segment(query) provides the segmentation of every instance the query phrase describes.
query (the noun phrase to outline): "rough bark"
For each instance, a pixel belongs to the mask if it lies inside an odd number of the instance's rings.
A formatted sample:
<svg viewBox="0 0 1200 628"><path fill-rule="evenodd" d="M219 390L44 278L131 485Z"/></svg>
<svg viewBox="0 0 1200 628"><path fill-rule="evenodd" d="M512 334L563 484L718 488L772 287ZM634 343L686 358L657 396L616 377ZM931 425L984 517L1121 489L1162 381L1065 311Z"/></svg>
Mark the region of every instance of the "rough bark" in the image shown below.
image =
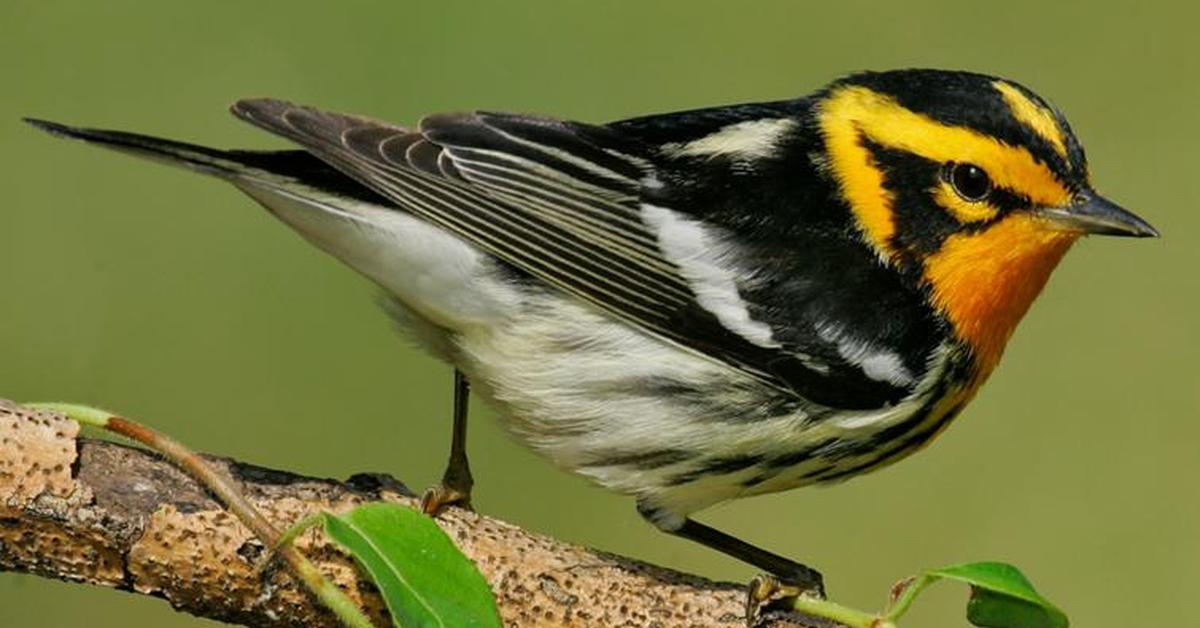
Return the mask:
<svg viewBox="0 0 1200 628"><path fill-rule="evenodd" d="M182 612L247 626L337 626L331 615L314 603L282 568L262 568L264 548L238 520L223 510L192 479L149 452L119 444L79 437L79 424L53 413L35 412L0 399L0 569L160 596ZM437 521L488 578L507 626L743 626L744 586L710 581L621 557L565 543L474 513L452 508ZM402 484L386 476L360 475L343 482L305 477L212 456L211 461L235 479L252 502L281 529L318 510L342 511L374 499L414 505L413 496ZM387 614L374 587L362 578L350 560L326 542L316 529L303 533L296 545L367 610L379 626L388 626ZM767 616L762 626L806 626L793 616Z"/></svg>

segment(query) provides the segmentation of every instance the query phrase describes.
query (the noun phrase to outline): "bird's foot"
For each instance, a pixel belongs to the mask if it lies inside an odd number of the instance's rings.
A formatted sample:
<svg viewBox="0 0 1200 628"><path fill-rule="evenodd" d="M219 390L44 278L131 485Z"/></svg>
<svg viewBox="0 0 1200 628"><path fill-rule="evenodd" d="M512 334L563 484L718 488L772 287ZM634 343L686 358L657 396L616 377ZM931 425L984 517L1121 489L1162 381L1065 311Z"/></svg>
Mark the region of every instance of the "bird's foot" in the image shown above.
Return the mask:
<svg viewBox="0 0 1200 628"><path fill-rule="evenodd" d="M425 490L420 499L420 508L424 514L435 517L448 507L453 506L471 510L471 488L469 484L466 486L456 485L443 480L443 482Z"/></svg>
<svg viewBox="0 0 1200 628"><path fill-rule="evenodd" d="M748 587L745 610L746 624L748 628L752 628L757 625L763 612L772 606L784 604L800 596L808 596L826 599L823 578L819 572L797 564L802 570L786 575L759 574L751 581Z"/></svg>

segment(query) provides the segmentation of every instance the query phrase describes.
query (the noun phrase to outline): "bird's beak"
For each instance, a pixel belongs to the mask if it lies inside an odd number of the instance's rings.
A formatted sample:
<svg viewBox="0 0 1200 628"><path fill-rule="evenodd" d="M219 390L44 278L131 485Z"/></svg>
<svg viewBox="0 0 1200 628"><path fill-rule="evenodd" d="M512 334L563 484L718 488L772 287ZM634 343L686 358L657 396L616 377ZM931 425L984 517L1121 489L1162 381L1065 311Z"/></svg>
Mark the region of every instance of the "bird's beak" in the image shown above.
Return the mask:
<svg viewBox="0 0 1200 628"><path fill-rule="evenodd" d="M1131 212L1100 196L1093 191L1089 190L1079 193L1068 206L1044 208L1038 211L1039 215L1051 223L1055 228L1087 234L1094 234L1139 237L1159 237L1159 232L1147 222Z"/></svg>

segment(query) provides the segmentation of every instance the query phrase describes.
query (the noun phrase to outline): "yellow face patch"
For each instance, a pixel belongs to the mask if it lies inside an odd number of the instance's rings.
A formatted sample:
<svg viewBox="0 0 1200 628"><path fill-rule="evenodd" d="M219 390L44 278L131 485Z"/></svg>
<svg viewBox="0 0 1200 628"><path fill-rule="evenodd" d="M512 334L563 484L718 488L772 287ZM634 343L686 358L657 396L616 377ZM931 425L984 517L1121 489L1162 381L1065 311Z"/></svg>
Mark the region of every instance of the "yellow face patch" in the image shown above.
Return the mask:
<svg viewBox="0 0 1200 628"><path fill-rule="evenodd" d="M996 217L1000 209L986 201L970 202L965 200L953 190L949 182L941 181L933 193L934 200L941 207L953 216L961 223L966 224L986 221Z"/></svg>
<svg viewBox="0 0 1200 628"><path fill-rule="evenodd" d="M1053 113L1035 102L1011 84L999 80L992 83L993 87L1002 95L1014 118L1022 123L1039 136L1046 140L1063 159L1067 160L1067 151L1062 129Z"/></svg>
<svg viewBox="0 0 1200 628"><path fill-rule="evenodd" d="M886 260L895 254L890 244L896 228L891 195L883 185L884 175L861 140L863 136L878 145L914 154L938 163L960 162L973 164L983 169L995 184L1027 197L1036 205L1063 206L1071 199L1071 193L1044 164L1038 162L1026 148L1007 144L972 129L944 124L902 106L892 98L862 86L846 86L835 91L822 103L818 118L826 143L832 171L839 183L843 196L854 212L858 225L879 254ZM955 205L947 198L943 204L958 215L973 216L983 210Z"/></svg>

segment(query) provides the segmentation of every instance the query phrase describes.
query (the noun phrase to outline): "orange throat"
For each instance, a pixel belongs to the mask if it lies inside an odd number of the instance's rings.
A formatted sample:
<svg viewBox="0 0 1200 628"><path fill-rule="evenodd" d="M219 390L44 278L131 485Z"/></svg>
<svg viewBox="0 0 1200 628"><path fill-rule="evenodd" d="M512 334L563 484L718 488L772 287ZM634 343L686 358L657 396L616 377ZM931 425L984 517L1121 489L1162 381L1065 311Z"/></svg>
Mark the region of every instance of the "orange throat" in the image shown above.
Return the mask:
<svg viewBox="0 0 1200 628"><path fill-rule="evenodd" d="M947 239L939 251L926 260L924 275L931 289L934 303L953 325L958 337L970 347L976 359L975 385L981 383L994 369L1013 330L1044 286L1053 270L1070 247L1079 238L1078 234L1049 229L1035 217L1015 213L981 232L956 234Z"/></svg>

